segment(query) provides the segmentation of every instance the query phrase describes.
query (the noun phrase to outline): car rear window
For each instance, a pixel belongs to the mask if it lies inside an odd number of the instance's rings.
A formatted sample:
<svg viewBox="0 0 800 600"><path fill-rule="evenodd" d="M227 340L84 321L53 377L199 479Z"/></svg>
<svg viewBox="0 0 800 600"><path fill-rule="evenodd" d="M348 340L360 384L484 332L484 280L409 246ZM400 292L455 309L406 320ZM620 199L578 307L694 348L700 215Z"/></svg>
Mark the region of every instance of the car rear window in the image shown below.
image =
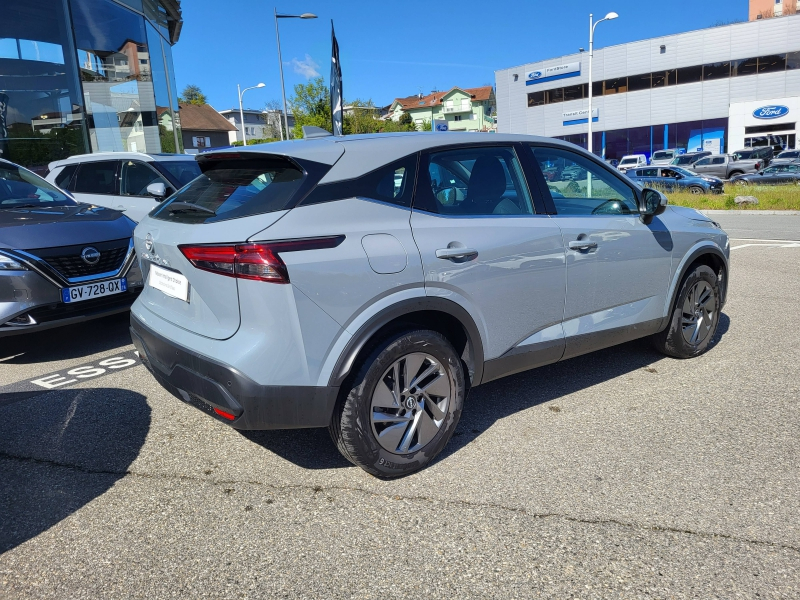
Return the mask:
<svg viewBox="0 0 800 600"><path fill-rule="evenodd" d="M638 158L623 158L623 159L620 164L634 164L638 163Z"/></svg>
<svg viewBox="0 0 800 600"><path fill-rule="evenodd" d="M673 156L673 152L662 151L658 151L660 152L655 152L653 155L653 159L658 160L670 158Z"/></svg>
<svg viewBox="0 0 800 600"><path fill-rule="evenodd" d="M153 217L161 220L191 223L207 223L244 217L292 208L322 176L328 167L315 162L311 169L307 160L302 167L298 162L281 156L245 154L212 155L197 161L202 174L150 213Z"/></svg>

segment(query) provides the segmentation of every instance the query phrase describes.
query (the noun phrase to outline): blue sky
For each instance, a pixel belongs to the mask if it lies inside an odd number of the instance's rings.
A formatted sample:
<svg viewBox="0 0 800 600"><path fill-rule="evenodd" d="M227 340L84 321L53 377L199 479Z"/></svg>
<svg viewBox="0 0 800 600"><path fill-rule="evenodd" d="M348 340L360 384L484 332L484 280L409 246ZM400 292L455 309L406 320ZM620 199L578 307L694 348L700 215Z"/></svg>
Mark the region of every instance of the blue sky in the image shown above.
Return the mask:
<svg viewBox="0 0 800 600"><path fill-rule="evenodd" d="M449 0L429 1L407 0L401 3L342 0L283 0L279 5L259 0L183 0L184 25L179 43L173 49L178 90L189 84L199 85L217 110L238 107L236 83L245 87L264 82L267 87L246 92L244 106L261 109L267 101L281 99L273 10L289 14L311 12L320 16L317 20L281 19L280 24L287 97L291 96L293 86L319 73L328 78L330 67L330 19L334 20L341 57L345 99L372 99L378 106L390 103L396 97L449 89L454 86L473 87L494 83L494 70L570 53L588 45L588 12L601 16L613 10L621 15L617 20L601 24L596 31L596 48L701 28L747 18L747 0L720 0L659 2L650 0L569 0L565 3L524 0Z"/></svg>

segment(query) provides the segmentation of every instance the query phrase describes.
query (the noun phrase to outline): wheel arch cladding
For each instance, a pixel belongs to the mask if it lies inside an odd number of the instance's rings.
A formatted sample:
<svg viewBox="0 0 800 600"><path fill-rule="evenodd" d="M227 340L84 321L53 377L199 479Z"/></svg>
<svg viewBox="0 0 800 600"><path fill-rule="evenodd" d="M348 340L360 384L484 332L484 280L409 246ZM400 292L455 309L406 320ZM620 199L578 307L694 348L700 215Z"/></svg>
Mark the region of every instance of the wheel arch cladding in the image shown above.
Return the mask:
<svg viewBox="0 0 800 600"><path fill-rule="evenodd" d="M714 246L703 246L695 250L688 258L679 276L676 281L669 306L674 307L680 288L681 283L690 272L698 265L704 265L709 267L716 273L720 283L720 308L724 306L726 300L728 283L728 263L722 251Z"/></svg>
<svg viewBox="0 0 800 600"><path fill-rule="evenodd" d="M338 360L329 381L329 385L339 387L357 366L379 343L396 333L415 329L425 329L440 332L451 343L466 365L466 375L471 385L479 385L483 372L483 346L479 331L472 318L466 310L456 303L448 299L426 297L402 301L378 313L359 329L350 341Z"/></svg>

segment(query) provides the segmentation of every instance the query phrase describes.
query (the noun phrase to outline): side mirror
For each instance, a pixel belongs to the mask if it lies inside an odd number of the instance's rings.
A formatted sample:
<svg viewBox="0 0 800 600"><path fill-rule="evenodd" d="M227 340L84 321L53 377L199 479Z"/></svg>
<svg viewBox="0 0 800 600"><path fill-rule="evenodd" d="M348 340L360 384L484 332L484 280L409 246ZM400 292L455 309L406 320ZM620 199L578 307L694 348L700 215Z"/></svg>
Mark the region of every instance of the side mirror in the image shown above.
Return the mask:
<svg viewBox="0 0 800 600"><path fill-rule="evenodd" d="M668 204L668 199L664 194L656 190L649 188L644 188L641 195L639 205L640 219L645 225L649 225L655 216L662 214L665 210Z"/></svg>
<svg viewBox="0 0 800 600"><path fill-rule="evenodd" d="M148 185L146 189L147 193L159 201L163 200L166 197L167 193L166 185L161 182L156 182Z"/></svg>

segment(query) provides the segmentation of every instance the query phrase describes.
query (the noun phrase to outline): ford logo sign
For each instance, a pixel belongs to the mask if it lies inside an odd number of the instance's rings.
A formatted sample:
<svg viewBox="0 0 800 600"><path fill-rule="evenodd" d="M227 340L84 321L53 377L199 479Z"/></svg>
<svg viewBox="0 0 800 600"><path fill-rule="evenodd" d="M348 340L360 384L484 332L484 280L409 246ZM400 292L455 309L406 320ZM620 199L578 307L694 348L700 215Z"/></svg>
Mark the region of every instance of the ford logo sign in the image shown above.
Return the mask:
<svg viewBox="0 0 800 600"><path fill-rule="evenodd" d="M448 131L448 125L442 124L437 124L436 126L436 130L439 131Z"/></svg>
<svg viewBox="0 0 800 600"><path fill-rule="evenodd" d="M789 112L789 108L782 105L771 105L769 106L765 106L758 108L752 113L755 118L762 119L774 119L786 116Z"/></svg>
<svg viewBox="0 0 800 600"><path fill-rule="evenodd" d="M542 77L542 72L540 71L535 71L528 74L528 78L531 79L537 79Z"/></svg>
<svg viewBox="0 0 800 600"><path fill-rule="evenodd" d="M96 265L99 261L101 256L99 251L93 247L85 247L81 253L81 258L86 264L91 266Z"/></svg>

